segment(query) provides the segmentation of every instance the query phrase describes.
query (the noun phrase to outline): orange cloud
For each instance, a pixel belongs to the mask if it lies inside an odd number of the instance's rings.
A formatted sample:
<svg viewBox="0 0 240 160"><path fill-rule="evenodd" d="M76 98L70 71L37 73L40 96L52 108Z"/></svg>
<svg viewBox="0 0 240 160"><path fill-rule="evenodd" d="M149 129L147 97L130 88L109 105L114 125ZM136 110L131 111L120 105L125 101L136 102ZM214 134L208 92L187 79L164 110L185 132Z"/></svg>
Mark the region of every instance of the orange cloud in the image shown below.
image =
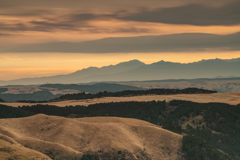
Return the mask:
<svg viewBox="0 0 240 160"><path fill-rule="evenodd" d="M0 36L0 41L2 44L9 45L21 43L37 43L42 42L61 41L65 41L76 42L90 40L99 39L107 37L130 37L134 36L155 35L163 35L179 33L204 33L219 34L224 35L233 33L240 32L240 25L230 26L203 26L181 25L167 24L144 22L145 23L139 22L128 22L117 20L102 20L100 21L92 21L88 24L92 27L88 27L78 30L62 30L56 29L50 32L34 31L16 31L12 32L8 31L0 32L6 34L6 36ZM7 36L7 34L12 34L11 36Z"/></svg>

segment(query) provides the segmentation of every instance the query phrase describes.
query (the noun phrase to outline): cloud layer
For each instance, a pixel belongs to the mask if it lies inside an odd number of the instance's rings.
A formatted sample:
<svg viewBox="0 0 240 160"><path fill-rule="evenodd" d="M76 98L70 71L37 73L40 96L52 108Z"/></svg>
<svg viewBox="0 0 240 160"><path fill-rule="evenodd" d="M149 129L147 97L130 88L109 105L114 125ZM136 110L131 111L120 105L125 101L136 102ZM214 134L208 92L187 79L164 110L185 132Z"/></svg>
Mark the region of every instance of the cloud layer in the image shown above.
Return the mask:
<svg viewBox="0 0 240 160"><path fill-rule="evenodd" d="M82 1L71 3L64 0L52 0L51 3L44 0L40 2L38 1L34 1L24 0L20 2L15 0L12 1L0 0L1 7L5 6L5 8L0 11L0 16L10 17L10 19L6 18L0 21L0 31L51 31L59 29L64 30L81 30L82 28L87 29L97 29L88 23L90 22L100 20L104 20L108 21L115 20L159 23L174 24L178 25L181 24L185 24L201 26L206 26L219 25L223 26L234 25L240 25L240 2L231 2L218 6L204 4L202 0L202 4L189 4L190 1L184 0L180 1L181 5L174 5L177 1L171 0L168 6L165 7L158 5L147 8L124 8L120 8L116 11L110 11L100 12L86 11L81 6L79 11L75 10L71 11L67 9L74 4L78 7L82 2L82 6L88 6L89 4ZM105 3L109 2L109 6L113 7L113 3L107 0L103 1L103 3L99 3L94 0L94 6L97 5L101 6ZM34 18L26 18L13 21L9 21L15 17L36 17ZM62 7L60 10L51 6L56 2L56 6ZM37 5L42 6L46 6L45 10L37 8ZM139 1L139 4L143 4L143 1ZM149 2L153 4L154 0ZM165 1L160 1L164 4ZM24 3L26 6L22 7ZM66 5L64 9L64 4Z"/></svg>
<svg viewBox="0 0 240 160"><path fill-rule="evenodd" d="M234 3L230 3L220 7L210 7L202 5L197 4L193 4L182 6L166 8L157 9L152 11L141 11L137 13L131 14L124 16L120 17L121 19L126 20L138 21L147 22L156 22L163 23L176 24L180 24L203 25L235 25L240 24L240 2L236 2Z"/></svg>
<svg viewBox="0 0 240 160"><path fill-rule="evenodd" d="M147 2L143 0L133 0L131 1L123 0L121 4L117 1L103 0L100 4L98 0L92 0L91 2L80 0L53 0L49 1L45 0L40 1L24 0L21 1L15 0L10 1L6 0L0 0L1 7L0 14L0 42L11 46L11 42L17 44L25 40L23 43L31 43L43 41L47 42L54 41L82 41L92 39L99 39L105 37L116 37L148 35L159 35L181 33L203 33L226 34L240 32L240 28L236 30L240 24L240 2L232 0L213 0L211 3L206 0L199 2L196 0L161 0L159 1L151 0ZM147 50L153 45L149 43L148 46L144 44L143 50ZM85 48L86 52L104 52L98 49L90 51ZM83 49L71 49L75 52ZM70 49L63 48L63 52ZM166 30L166 24L170 28ZM228 28L217 28L218 27L230 27ZM135 41L140 43L139 38ZM103 8L98 11L98 7ZM215 30L210 27L216 27ZM78 40L77 36L81 37ZM129 46L126 43L125 47ZM72 40L70 36L74 37ZM133 7L131 6L137 4ZM128 50L127 48L122 48Z"/></svg>
<svg viewBox="0 0 240 160"><path fill-rule="evenodd" d="M66 42L56 42L37 44L31 44L3 51L1 52L55 52L78 53L136 53L159 52L181 52L212 51L216 50L227 51L240 51L240 33L233 34L229 35L215 35L211 34L191 33L187 34L178 34L158 36L149 36L117 38L107 38L99 40L90 41L78 43Z"/></svg>

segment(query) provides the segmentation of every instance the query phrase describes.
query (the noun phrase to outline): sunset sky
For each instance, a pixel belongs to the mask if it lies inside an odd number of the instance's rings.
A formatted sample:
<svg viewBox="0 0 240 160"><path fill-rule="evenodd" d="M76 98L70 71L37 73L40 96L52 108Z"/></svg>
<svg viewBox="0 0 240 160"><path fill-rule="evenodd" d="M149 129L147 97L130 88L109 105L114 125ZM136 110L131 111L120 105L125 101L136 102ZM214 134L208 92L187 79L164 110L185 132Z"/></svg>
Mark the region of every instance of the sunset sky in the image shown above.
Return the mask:
<svg viewBox="0 0 240 160"><path fill-rule="evenodd" d="M223 59L240 58L240 0L234 0L135 0L36 0L0 0L0 80L7 80L28 77L37 77L70 73L85 68L92 66L100 67L134 59L138 59L147 64L163 60L166 61L186 63L197 61L204 59L212 59L219 58Z"/></svg>

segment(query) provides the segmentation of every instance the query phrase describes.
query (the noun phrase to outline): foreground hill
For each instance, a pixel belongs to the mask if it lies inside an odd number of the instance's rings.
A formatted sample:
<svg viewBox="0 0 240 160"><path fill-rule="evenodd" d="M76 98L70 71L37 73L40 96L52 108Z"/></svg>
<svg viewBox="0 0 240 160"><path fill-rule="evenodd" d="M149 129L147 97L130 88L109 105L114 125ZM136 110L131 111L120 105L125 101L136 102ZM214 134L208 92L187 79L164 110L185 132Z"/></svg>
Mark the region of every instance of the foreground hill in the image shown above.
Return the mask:
<svg viewBox="0 0 240 160"><path fill-rule="evenodd" d="M61 158L72 159L81 157L83 153L88 153L96 155L101 159L147 159L159 160L160 159L172 160L177 159L182 159L182 155L181 151L182 145L182 135L177 134L169 131L147 122L129 118L105 117L81 118L74 118L74 119L55 116L49 116L41 114L23 118L1 119L0 122L0 132L6 139L10 139L24 146L45 154L51 158L59 159Z"/></svg>
<svg viewBox="0 0 240 160"><path fill-rule="evenodd" d="M185 158L190 160L195 159L214 159L219 160L240 159L240 146L239 148L240 140L239 132L240 126L240 112L239 110L240 104L236 105L232 105L221 103L197 103L186 101L173 100L169 102L164 101L136 102L126 102L104 103L89 105L88 107L84 106L74 106L60 107L47 105L25 106L16 108L14 107L0 105L0 118L13 118L24 117L40 114L38 113L43 113L47 115L51 115L76 118L85 117L93 117L106 116L110 117L114 116L139 119L144 120L157 125L174 132L184 134L182 145L183 154ZM51 122L55 119L51 119L46 128L37 128L36 131L31 136L39 135L39 132L47 130L49 136L53 131L56 137L61 131L61 133L67 129L69 134L70 134L74 137L79 136L79 131L75 132L75 128L67 128L73 124L68 122L64 127L65 121L58 122L58 126L62 128L60 130L57 126L51 126ZM29 121L25 121L24 124L29 124L28 127L32 129L35 125L42 126L37 122L32 125L33 120L29 117ZM11 121L13 126L12 129L14 130L21 126L17 121ZM69 154L77 156L81 156L81 153L73 153L69 150L66 154ZM68 143L68 139L61 137L61 142ZM1 123L10 119L0 120L0 125ZM41 122L42 117L38 117L38 121ZM58 148L64 150L60 145ZM98 153L96 156L101 157ZM51 127L55 128L51 131ZM21 133L25 130L21 129ZM109 157L105 159L113 159ZM7 132L3 130L4 133L9 133ZM44 119L50 119L45 117ZM106 133L109 133L108 129ZM119 136L118 139L122 139ZM105 141L109 141L106 138ZM123 153L121 151L117 153ZM57 156L55 154L51 156ZM90 154L95 154L91 152Z"/></svg>
<svg viewBox="0 0 240 160"><path fill-rule="evenodd" d="M37 151L27 148L23 146L6 136L0 134L0 156L1 160L51 160L50 158L43 154Z"/></svg>

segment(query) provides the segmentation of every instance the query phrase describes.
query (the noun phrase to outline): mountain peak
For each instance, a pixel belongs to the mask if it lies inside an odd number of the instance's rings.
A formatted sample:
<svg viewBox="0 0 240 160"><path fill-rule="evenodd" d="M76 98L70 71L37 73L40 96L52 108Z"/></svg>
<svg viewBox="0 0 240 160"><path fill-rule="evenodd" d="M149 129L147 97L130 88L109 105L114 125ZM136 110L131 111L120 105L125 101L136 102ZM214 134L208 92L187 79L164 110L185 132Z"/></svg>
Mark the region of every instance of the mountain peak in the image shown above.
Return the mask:
<svg viewBox="0 0 240 160"><path fill-rule="evenodd" d="M119 63L116 65L114 66L132 66L141 67L139 66L144 65L146 64L142 62L137 59L135 59L128 61Z"/></svg>
<svg viewBox="0 0 240 160"><path fill-rule="evenodd" d="M84 78L89 76L96 75L113 74L127 71L128 70L140 67L141 66L146 64L136 59L125 62L122 62L115 65L104 66L99 68L95 67L90 67L85 69L79 70L73 73L69 74L70 75L74 75L76 80L77 79Z"/></svg>

